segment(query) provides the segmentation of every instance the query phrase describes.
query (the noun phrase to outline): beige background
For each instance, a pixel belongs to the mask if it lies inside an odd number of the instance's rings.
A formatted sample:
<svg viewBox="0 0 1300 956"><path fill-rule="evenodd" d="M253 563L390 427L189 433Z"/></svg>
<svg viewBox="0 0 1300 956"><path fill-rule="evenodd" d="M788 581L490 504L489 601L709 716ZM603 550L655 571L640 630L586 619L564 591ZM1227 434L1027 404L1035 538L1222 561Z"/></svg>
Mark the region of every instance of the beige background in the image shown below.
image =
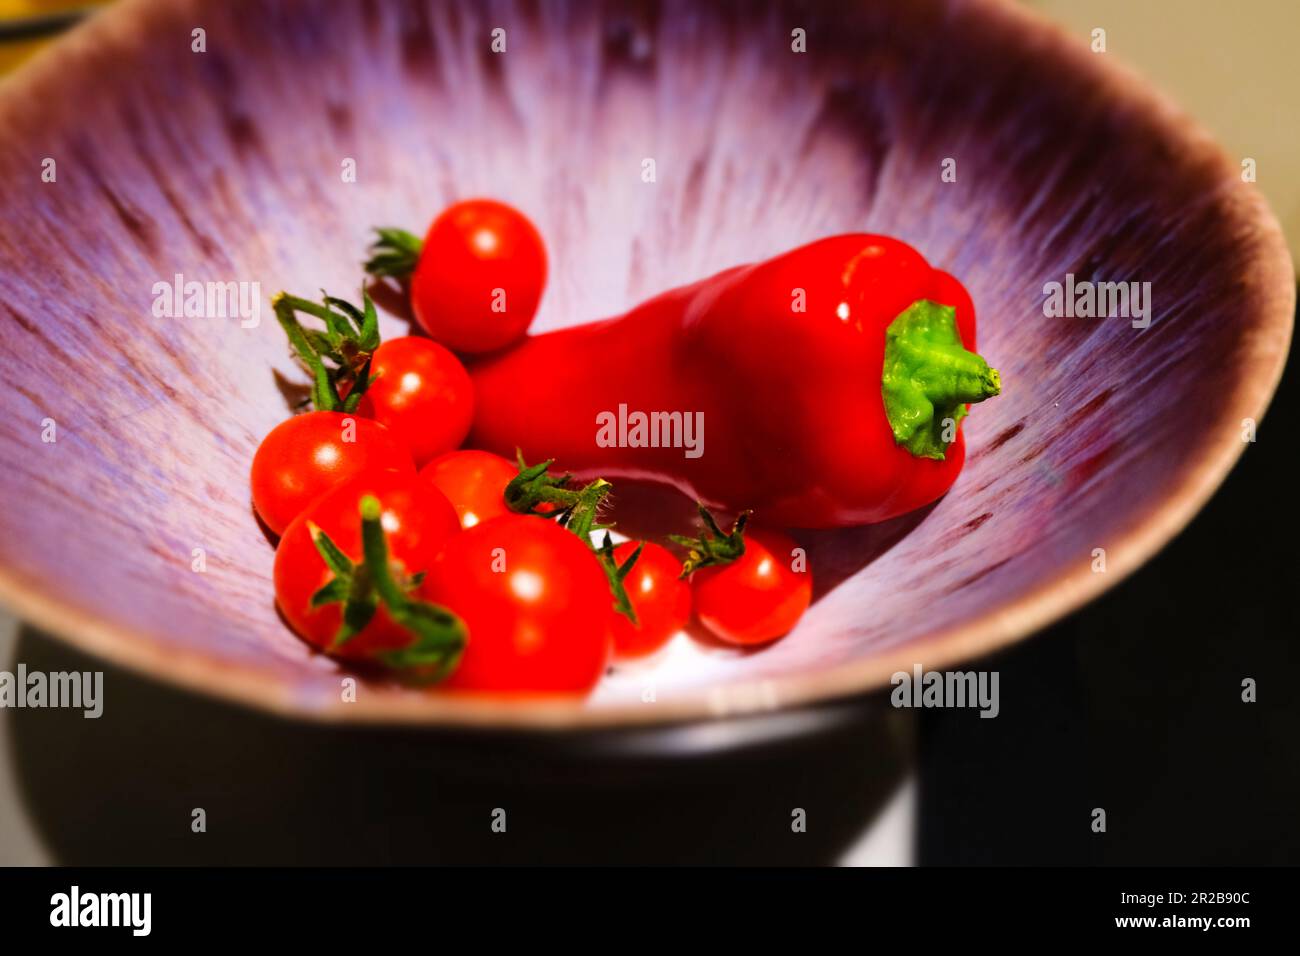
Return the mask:
<svg viewBox="0 0 1300 956"><path fill-rule="evenodd" d="M1300 32L1300 0L1039 0L1031 5L1044 11L1086 41L1095 26L1106 29L1107 53L1134 67L1201 121L1236 158L1252 157L1257 161L1257 183L1271 204L1290 241L1293 258L1300 259L1300 58L1295 45Z"/></svg>
<svg viewBox="0 0 1300 956"><path fill-rule="evenodd" d="M1300 95L1300 75L1294 43L1300 34L1300 0L1026 0L1027 5L1040 9L1086 41L1095 26L1107 30L1107 53L1137 68L1197 116L1235 156L1257 159L1259 188L1267 195L1290 240L1293 257L1300 258ZM0 0L0 21L93 7L105 0ZM39 40L0 44L0 74L12 69L41 45Z"/></svg>

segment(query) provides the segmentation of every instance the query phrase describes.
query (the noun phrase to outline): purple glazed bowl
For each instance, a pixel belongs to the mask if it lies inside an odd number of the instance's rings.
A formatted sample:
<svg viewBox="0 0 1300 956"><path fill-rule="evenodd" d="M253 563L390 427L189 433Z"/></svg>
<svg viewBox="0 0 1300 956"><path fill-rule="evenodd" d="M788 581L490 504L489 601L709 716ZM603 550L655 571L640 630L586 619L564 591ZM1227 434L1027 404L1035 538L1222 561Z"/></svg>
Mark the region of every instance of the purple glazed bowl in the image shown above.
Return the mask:
<svg viewBox="0 0 1300 956"><path fill-rule="evenodd" d="M0 399L0 596L20 614L86 650L151 675L284 714L321 719L554 728L626 725L775 710L885 687L894 671L956 663L1019 639L1086 602L1138 567L1189 521L1240 456L1279 379L1292 325L1295 274L1276 222L1237 166L1195 124L1124 69L1017 6L995 0L853 3L273 2L127 1L93 18L0 85L0 367L6 387ZM259 440L286 412L272 369L297 376L266 300L279 289L355 296L371 226L396 223L418 230L448 201L485 193L519 206L540 226L553 269L535 331L614 314L663 289L830 234L862 230L899 236L967 285L979 311L980 351L1002 372L1006 390L967 418L969 461L951 493L927 510L881 526L805 535L818 599L793 634L761 652L739 653L682 637L654 661L613 674L588 702L514 705L366 684L355 703L341 701L339 667L302 645L276 618L270 579L272 551L249 510L248 465ZM1074 280L1150 283L1150 322L1045 315L1046 285ZM155 285L185 280L241 283L260 304L260 319L160 317ZM657 182L641 182L643 158L656 159ZM490 51L496 27L506 30L506 53ZM807 53L790 48L795 29L805 30Z"/></svg>

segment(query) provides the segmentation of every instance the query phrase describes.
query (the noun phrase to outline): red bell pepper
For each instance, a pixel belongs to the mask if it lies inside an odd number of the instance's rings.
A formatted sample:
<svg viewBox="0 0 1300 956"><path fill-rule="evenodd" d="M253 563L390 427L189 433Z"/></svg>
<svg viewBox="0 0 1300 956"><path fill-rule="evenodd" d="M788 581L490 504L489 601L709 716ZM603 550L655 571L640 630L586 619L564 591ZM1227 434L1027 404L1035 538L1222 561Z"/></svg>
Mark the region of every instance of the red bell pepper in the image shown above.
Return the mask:
<svg viewBox="0 0 1300 956"><path fill-rule="evenodd" d="M471 445L511 455L518 446L529 460L553 455L557 468L583 475L665 481L712 508L749 509L765 524L792 527L838 527L883 521L928 504L949 490L965 459L959 422L971 404L999 393L999 374L975 353L975 308L958 280L933 268L910 246L889 237L855 234L823 239L764 262L735 268L658 296L622 316L532 337L470 370L477 389Z"/></svg>

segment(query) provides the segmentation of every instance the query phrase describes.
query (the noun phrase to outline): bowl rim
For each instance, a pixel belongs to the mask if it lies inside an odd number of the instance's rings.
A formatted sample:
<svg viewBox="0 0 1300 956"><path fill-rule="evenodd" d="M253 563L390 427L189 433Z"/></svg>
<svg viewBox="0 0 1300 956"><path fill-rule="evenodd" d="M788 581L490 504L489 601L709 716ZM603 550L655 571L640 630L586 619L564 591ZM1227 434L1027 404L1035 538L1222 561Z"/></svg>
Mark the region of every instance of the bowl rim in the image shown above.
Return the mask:
<svg viewBox="0 0 1300 956"><path fill-rule="evenodd" d="M23 620L85 652L132 671L188 689L284 717L322 722L472 728L547 732L665 725L792 709L882 690L897 671L940 669L1005 647L1064 617L1123 580L1173 539L1212 496L1247 448L1235 424L1248 417L1261 421L1283 373L1291 337L1296 301L1295 271L1282 229L1258 189L1232 189L1223 195L1227 215L1249 230L1255 254L1242 280L1260 303L1249 348L1236 364L1233 389L1218 404L1218 414L1204 427L1221 435L1178 471L1161 503L1107 549L1107 573L1096 575L1085 561L1002 606L897 648L811 674L722 684L648 704L632 702L591 707L580 701L546 699L507 703L498 698L418 694L359 694L355 703L306 701L294 683L249 665L214 663L198 653L167 648L85 610L65 605L14 568L0 566L0 600ZM1096 55L1058 23L1011 0L964 0L962 5L1023 35L1062 68L1077 73L1112 101L1127 103L1150 124L1155 137L1184 147L1183 154L1205 162L1227 182L1237 178L1237 166L1204 127L1133 68L1107 55ZM24 89L54 75L63 60L151 10L155 0L128 0L94 14L0 82L0 115L14 108Z"/></svg>

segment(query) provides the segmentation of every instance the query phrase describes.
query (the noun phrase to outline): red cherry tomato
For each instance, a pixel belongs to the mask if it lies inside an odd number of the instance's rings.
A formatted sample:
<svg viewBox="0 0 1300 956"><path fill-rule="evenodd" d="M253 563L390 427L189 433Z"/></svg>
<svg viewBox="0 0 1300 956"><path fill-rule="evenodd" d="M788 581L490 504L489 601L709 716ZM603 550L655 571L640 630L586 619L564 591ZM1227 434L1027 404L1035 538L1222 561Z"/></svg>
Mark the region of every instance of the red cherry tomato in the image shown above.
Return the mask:
<svg viewBox="0 0 1300 956"><path fill-rule="evenodd" d="M573 533L537 516L509 515L488 520L453 537L430 568L419 596L443 605L459 615L467 626L468 640L460 665L443 686L467 690L506 693L546 693L585 694L595 685L604 671L609 651L608 614L610 596L607 578L587 546Z"/></svg>
<svg viewBox="0 0 1300 956"><path fill-rule="evenodd" d="M417 468L436 457L459 446L468 432L473 416L473 389L466 369L451 352L435 342L412 336L387 340L374 352L371 365L372 382L359 402L357 412L386 426L408 447Z"/></svg>
<svg viewBox="0 0 1300 956"><path fill-rule="evenodd" d="M729 564L705 567L695 572L692 579L693 598L698 618L714 635L726 642L741 645L753 645L771 642L789 632L810 605L812 587L811 572L792 569L795 542L783 534L765 529L751 529L745 532L745 553Z"/></svg>
<svg viewBox="0 0 1300 956"><path fill-rule="evenodd" d="M656 651L687 624L690 618L691 600L690 584L680 578L681 562L662 546L646 541L636 563L624 581L624 587L638 619L636 626L623 614L613 613L611 626L614 656L625 659L641 657ZM616 546L613 559L620 565L635 551L638 542L630 541Z"/></svg>
<svg viewBox="0 0 1300 956"><path fill-rule="evenodd" d="M428 568L445 542L460 530L453 508L435 488L407 473L369 471L348 479L311 504L287 529L277 548L274 565L274 581L277 603L293 630L313 645L341 658L358 659L372 656L377 651L399 649L412 642L412 635L392 621L382 604L366 627L338 648L331 647L342 621L342 603L333 603L311 608L311 597L334 577L315 545L313 528L324 532L354 563L362 563L360 501L366 495L376 496L382 507L381 524L385 531L394 578L402 581Z"/></svg>
<svg viewBox="0 0 1300 956"><path fill-rule="evenodd" d="M506 459L492 453L478 450L460 450L447 453L430 462L420 472L421 477L433 483L448 499L456 510L463 527L468 529L484 521L511 513L504 500L504 488L518 473L517 467Z"/></svg>
<svg viewBox="0 0 1300 956"><path fill-rule="evenodd" d="M362 416L336 412L316 411L293 417L276 426L263 440L254 456L251 471L252 498L256 511L273 533L282 534L288 526L313 500L338 483L365 470L393 470L411 474L414 470L410 454L388 430L378 423Z"/></svg>
<svg viewBox="0 0 1300 956"><path fill-rule="evenodd" d="M459 352L480 353L498 350L523 336L534 318L545 282L547 266L544 244L536 228L522 213L509 206L491 200L469 200L451 206L434 221L426 237L410 285L413 311L418 322L434 339Z"/></svg>

